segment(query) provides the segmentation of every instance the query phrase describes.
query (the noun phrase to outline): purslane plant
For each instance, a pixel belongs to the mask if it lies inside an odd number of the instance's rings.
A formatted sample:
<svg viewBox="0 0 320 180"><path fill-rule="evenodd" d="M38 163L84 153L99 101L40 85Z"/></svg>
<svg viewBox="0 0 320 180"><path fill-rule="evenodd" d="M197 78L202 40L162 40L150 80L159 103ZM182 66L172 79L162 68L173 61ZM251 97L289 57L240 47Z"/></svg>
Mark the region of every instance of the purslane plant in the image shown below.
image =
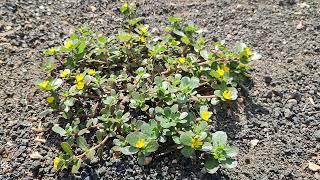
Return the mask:
<svg viewBox="0 0 320 180"><path fill-rule="evenodd" d="M134 6L126 3L119 9L124 16L123 28L118 34L107 36L100 33L94 33L86 28L80 28L67 39L63 46L50 48L44 52L50 58L44 67L48 74L48 78L36 83L39 88L48 92L47 100L49 107L48 112L58 112L67 120L63 123L54 125L52 130L62 136L64 140L61 144L62 153L54 159L54 166L55 170L70 169L72 173L76 173L81 166L81 162L86 158L90 159L96 156L102 157L105 144L109 143L113 145L112 152L127 155L137 154L139 164L146 164L145 158L157 152L159 147L175 143L175 147L186 157L194 157L197 151L203 153L207 159L205 163L205 167L209 173L214 173L221 167L231 168L236 166L237 148L228 145L226 133L219 131L213 132L212 118L214 114L211 110L219 103L236 100L238 96L237 87L248 78L249 61L260 57L242 43L233 51L220 42L212 42L205 38L201 30L194 24L183 24L180 17L168 17L168 25L162 32L154 32L144 21L142 17L136 17Z"/></svg>

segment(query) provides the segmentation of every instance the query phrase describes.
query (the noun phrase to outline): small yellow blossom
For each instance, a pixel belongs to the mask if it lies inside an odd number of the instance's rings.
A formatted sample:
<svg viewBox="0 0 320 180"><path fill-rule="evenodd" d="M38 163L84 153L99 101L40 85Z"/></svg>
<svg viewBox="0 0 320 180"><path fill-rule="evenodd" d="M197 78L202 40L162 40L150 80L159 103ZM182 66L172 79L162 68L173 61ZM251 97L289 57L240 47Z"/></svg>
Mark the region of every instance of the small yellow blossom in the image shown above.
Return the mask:
<svg viewBox="0 0 320 180"><path fill-rule="evenodd" d="M54 162L54 169L57 170L58 170L58 166L60 162L61 159L59 157L55 157Z"/></svg>
<svg viewBox="0 0 320 180"><path fill-rule="evenodd" d="M96 70L94 69L88 69L88 74L91 75L95 75L96 74Z"/></svg>
<svg viewBox="0 0 320 180"><path fill-rule="evenodd" d="M206 121L208 121L210 117L210 112L206 111L204 111L200 113L202 119Z"/></svg>
<svg viewBox="0 0 320 180"><path fill-rule="evenodd" d="M48 51L50 55L54 55L56 52L55 48L49 48Z"/></svg>
<svg viewBox="0 0 320 180"><path fill-rule="evenodd" d="M84 74L82 73L78 74L77 73L76 77L75 77L77 82L79 82L84 80Z"/></svg>
<svg viewBox="0 0 320 180"><path fill-rule="evenodd" d="M181 64L184 64L186 61L187 60L183 57L181 57L177 59Z"/></svg>
<svg viewBox="0 0 320 180"><path fill-rule="evenodd" d="M145 37L144 36L140 36L140 42L145 43L146 41Z"/></svg>
<svg viewBox="0 0 320 180"><path fill-rule="evenodd" d="M250 48L246 48L242 51L244 51L244 55L248 58L252 56L253 54L252 50Z"/></svg>
<svg viewBox="0 0 320 180"><path fill-rule="evenodd" d="M123 5L124 8L128 8L129 6L129 5L126 1Z"/></svg>
<svg viewBox="0 0 320 180"><path fill-rule="evenodd" d="M84 83L83 81L79 81L76 83L76 87L78 90L82 90L83 89L85 84Z"/></svg>
<svg viewBox="0 0 320 180"><path fill-rule="evenodd" d="M225 65L224 65L220 68L225 72L229 72L230 70L230 68Z"/></svg>
<svg viewBox="0 0 320 180"><path fill-rule="evenodd" d="M139 149L144 147L145 145L145 140L144 139L140 139L140 141L139 139L135 145L136 148L140 148Z"/></svg>
<svg viewBox="0 0 320 180"><path fill-rule="evenodd" d="M47 80L43 81L43 82L38 84L38 87L45 90L46 89L47 89L49 85L49 82L50 81Z"/></svg>
<svg viewBox="0 0 320 180"><path fill-rule="evenodd" d="M231 100L232 98L232 94L231 90L227 89L223 91L223 98L227 100Z"/></svg>
<svg viewBox="0 0 320 180"><path fill-rule="evenodd" d="M140 26L139 30L143 33L147 33L148 31L148 26Z"/></svg>
<svg viewBox="0 0 320 180"><path fill-rule="evenodd" d="M203 143L199 138L195 137L192 138L192 142L191 146L193 149L197 149L201 147Z"/></svg>
<svg viewBox="0 0 320 180"><path fill-rule="evenodd" d="M72 45L72 41L67 41L66 43L65 41L65 46L64 47L68 49L70 49L71 48L73 44Z"/></svg>
<svg viewBox="0 0 320 180"><path fill-rule="evenodd" d="M52 96L48 96L47 98L47 102L50 104L52 104L55 100L56 99Z"/></svg>
<svg viewBox="0 0 320 180"><path fill-rule="evenodd" d="M60 77L65 78L69 76L71 71L69 70L71 69L66 69L60 72Z"/></svg>
<svg viewBox="0 0 320 180"><path fill-rule="evenodd" d="M223 77L225 73L226 72L222 69L218 68L218 70L216 71L220 77Z"/></svg>

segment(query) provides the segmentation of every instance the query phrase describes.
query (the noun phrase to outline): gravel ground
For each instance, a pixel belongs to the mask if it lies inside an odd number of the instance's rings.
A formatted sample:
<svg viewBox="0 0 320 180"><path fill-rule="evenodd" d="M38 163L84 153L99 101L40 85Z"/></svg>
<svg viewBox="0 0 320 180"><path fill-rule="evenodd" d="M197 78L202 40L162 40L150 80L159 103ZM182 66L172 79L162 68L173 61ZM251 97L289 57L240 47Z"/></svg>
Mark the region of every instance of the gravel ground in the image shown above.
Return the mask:
<svg viewBox="0 0 320 180"><path fill-rule="evenodd" d="M118 3L105 0L70 0L66 1L60 0L0 0L0 146L0 179L135 179L264 179L320 179L320 173L311 171L308 167L309 162L320 164L320 38L320 4L315 0L304 1L292 0L216 0L138 1L139 13L147 18L147 23L156 25L163 24L167 16L174 14L196 23L210 32L208 36L226 40L228 44L243 41L262 54L263 58L252 63L253 68L253 83L246 96L239 103L238 109L233 114L217 111L217 128L226 130L232 142L240 148L239 166L232 170L223 170L217 175L204 174L197 165L192 165L190 160L183 158L175 152L164 157L156 158L152 164L143 168L137 165L136 160L130 158L112 162L106 153L105 161L93 160L86 165L77 176L70 177L67 173L59 177L55 174L52 165L53 158L58 151L56 137L49 131L38 134L31 130L38 127L47 128L57 120L53 117L40 118L39 113L45 109L44 95L32 83L45 75L40 72L41 50L61 43L76 26L87 25L108 34L117 28L121 19L117 12ZM34 139L46 139L42 143Z"/></svg>

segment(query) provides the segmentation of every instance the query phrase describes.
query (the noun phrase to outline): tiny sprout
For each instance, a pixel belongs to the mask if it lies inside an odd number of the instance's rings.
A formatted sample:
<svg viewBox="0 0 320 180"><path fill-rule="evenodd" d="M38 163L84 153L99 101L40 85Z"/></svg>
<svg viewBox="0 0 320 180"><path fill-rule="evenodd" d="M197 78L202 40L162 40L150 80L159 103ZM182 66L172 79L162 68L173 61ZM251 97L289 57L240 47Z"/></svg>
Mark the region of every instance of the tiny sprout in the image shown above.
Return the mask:
<svg viewBox="0 0 320 180"><path fill-rule="evenodd" d="M69 76L71 71L69 70L71 69L66 69L62 71L60 71L60 76L61 78L65 78Z"/></svg>
<svg viewBox="0 0 320 180"><path fill-rule="evenodd" d="M55 98L52 96L48 96L50 97L47 97L47 101L50 105L51 104L55 101Z"/></svg>

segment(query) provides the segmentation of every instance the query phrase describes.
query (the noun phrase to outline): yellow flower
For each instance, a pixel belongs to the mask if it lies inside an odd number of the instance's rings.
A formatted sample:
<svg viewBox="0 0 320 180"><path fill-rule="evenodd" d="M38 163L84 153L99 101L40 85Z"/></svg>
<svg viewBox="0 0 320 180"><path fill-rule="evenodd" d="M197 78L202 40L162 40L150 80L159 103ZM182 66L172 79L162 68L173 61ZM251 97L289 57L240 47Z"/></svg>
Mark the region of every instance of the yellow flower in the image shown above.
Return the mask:
<svg viewBox="0 0 320 180"><path fill-rule="evenodd" d="M206 121L208 121L211 115L210 116L210 112L206 111L204 111L199 114L201 114L201 118Z"/></svg>
<svg viewBox="0 0 320 180"><path fill-rule="evenodd" d="M88 69L88 74L91 75L95 75L96 74L96 70L94 69Z"/></svg>
<svg viewBox="0 0 320 180"><path fill-rule="evenodd" d="M77 74L76 77L75 77L77 82L83 81L84 79L84 75L82 72L81 74Z"/></svg>
<svg viewBox="0 0 320 180"><path fill-rule="evenodd" d="M146 41L145 37L144 36L140 36L140 42L145 43Z"/></svg>
<svg viewBox="0 0 320 180"><path fill-rule="evenodd" d="M123 5L124 8L128 8L129 6L129 5L126 1Z"/></svg>
<svg viewBox="0 0 320 180"><path fill-rule="evenodd" d="M50 55L54 55L56 51L55 48L50 48L49 47L48 52Z"/></svg>
<svg viewBox="0 0 320 180"><path fill-rule="evenodd" d="M184 64L186 61L187 60L183 57L181 57L177 59L181 64Z"/></svg>
<svg viewBox="0 0 320 180"><path fill-rule="evenodd" d="M221 68L224 72L229 72L230 70L230 68L225 65L222 65Z"/></svg>
<svg viewBox="0 0 320 180"><path fill-rule="evenodd" d="M249 58L250 57L254 54L253 53L251 49L250 48L246 48L245 47L244 52L245 57Z"/></svg>
<svg viewBox="0 0 320 180"><path fill-rule="evenodd" d="M218 68L218 70L216 71L220 77L223 77L225 73L226 72L222 69Z"/></svg>
<svg viewBox="0 0 320 180"><path fill-rule="evenodd" d="M71 69L66 69L60 72L60 77L64 78L68 77L71 71L69 70Z"/></svg>
<svg viewBox="0 0 320 180"><path fill-rule="evenodd" d="M197 149L201 147L203 143L199 138L195 137L192 138L192 142L191 146L193 149Z"/></svg>
<svg viewBox="0 0 320 180"><path fill-rule="evenodd" d="M45 90L46 89L47 89L49 85L49 81L47 79L46 81L42 81L44 82L38 84L38 87Z"/></svg>
<svg viewBox="0 0 320 180"><path fill-rule="evenodd" d="M85 84L84 83L83 81L79 81L76 83L76 87L78 90L82 90L83 89Z"/></svg>
<svg viewBox="0 0 320 180"><path fill-rule="evenodd" d="M68 49L72 47L73 43L72 45L72 41L67 41L66 43L65 41L65 46L64 47Z"/></svg>
<svg viewBox="0 0 320 180"><path fill-rule="evenodd" d="M57 170L58 170L58 166L60 162L61 159L59 157L55 157L54 162L54 169Z"/></svg>
<svg viewBox="0 0 320 180"><path fill-rule="evenodd" d="M47 102L50 104L52 104L54 102L55 98L52 96L48 96L47 98Z"/></svg>
<svg viewBox="0 0 320 180"><path fill-rule="evenodd" d="M139 30L143 33L147 33L148 31L148 26L140 26Z"/></svg>
<svg viewBox="0 0 320 180"><path fill-rule="evenodd" d="M223 98L227 100L231 100L232 98L232 94L231 90L227 89L225 90L224 90L223 94Z"/></svg>
<svg viewBox="0 0 320 180"><path fill-rule="evenodd" d="M135 145L136 148L140 148L139 149L144 147L145 145L145 140L144 139L140 139L140 141L139 139Z"/></svg>

